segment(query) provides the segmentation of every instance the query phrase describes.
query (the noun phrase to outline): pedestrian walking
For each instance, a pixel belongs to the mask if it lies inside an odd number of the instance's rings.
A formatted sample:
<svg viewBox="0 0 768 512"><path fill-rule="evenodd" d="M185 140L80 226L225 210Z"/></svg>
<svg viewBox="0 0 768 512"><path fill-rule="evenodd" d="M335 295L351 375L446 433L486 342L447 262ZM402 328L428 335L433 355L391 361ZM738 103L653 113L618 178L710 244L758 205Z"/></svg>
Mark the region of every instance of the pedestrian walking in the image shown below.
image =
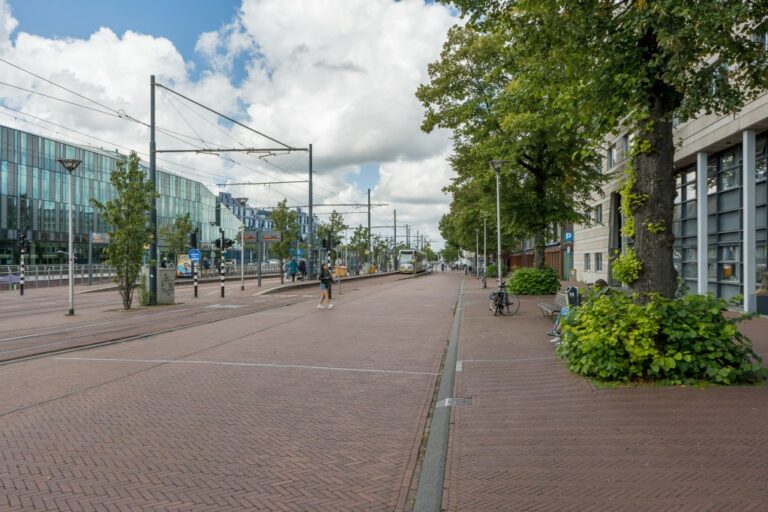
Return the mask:
<svg viewBox="0 0 768 512"><path fill-rule="evenodd" d="M334 305L330 301L330 293L333 277L331 272L328 267L327 263L323 263L321 269L319 277L320 282L321 298L317 306L318 310L324 308L323 304L324 300L328 305L328 309L333 309Z"/></svg>
<svg viewBox="0 0 768 512"><path fill-rule="evenodd" d="M288 268L289 266L289 273L291 277L291 281L295 283L296 277L296 275L298 271L298 265L295 258L292 258L289 263Z"/></svg>
<svg viewBox="0 0 768 512"><path fill-rule="evenodd" d="M203 263L204 275L209 275L210 271L210 261L206 258L204 258Z"/></svg>
<svg viewBox="0 0 768 512"><path fill-rule="evenodd" d="M301 280L304 281L306 280L307 271L307 267L305 259L301 259L298 264L298 269L301 276Z"/></svg>

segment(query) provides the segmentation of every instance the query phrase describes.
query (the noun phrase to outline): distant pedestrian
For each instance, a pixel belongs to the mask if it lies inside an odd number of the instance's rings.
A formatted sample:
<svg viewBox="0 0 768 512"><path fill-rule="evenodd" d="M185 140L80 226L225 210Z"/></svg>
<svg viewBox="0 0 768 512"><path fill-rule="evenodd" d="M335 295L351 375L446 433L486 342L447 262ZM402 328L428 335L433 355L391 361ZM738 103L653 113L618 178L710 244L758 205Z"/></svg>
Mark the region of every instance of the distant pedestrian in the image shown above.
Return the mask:
<svg viewBox="0 0 768 512"><path fill-rule="evenodd" d="M296 275L298 271L298 265L295 258L292 258L289 263L288 267L289 269L289 273L291 277L291 281L295 283L296 277Z"/></svg>
<svg viewBox="0 0 768 512"><path fill-rule="evenodd" d="M445 270L445 263L441 263L441 272L444 272Z"/></svg>
<svg viewBox="0 0 768 512"><path fill-rule="evenodd" d="M304 281L306 280L307 271L307 267L305 259L301 259L298 264L298 270L301 276L301 280Z"/></svg>
<svg viewBox="0 0 768 512"><path fill-rule="evenodd" d="M206 258L204 258L203 263L204 275L208 276L207 275L210 273L210 261Z"/></svg>
<svg viewBox="0 0 768 512"><path fill-rule="evenodd" d="M319 277L320 282L321 298L317 306L318 310L324 308L323 304L324 300L328 305L328 309L332 309L334 306L330 301L330 293L333 277L331 272L328 267L327 263L323 263L321 269Z"/></svg>
<svg viewBox="0 0 768 512"><path fill-rule="evenodd" d="M167 259L164 257L161 262L161 268L167 268Z"/></svg>

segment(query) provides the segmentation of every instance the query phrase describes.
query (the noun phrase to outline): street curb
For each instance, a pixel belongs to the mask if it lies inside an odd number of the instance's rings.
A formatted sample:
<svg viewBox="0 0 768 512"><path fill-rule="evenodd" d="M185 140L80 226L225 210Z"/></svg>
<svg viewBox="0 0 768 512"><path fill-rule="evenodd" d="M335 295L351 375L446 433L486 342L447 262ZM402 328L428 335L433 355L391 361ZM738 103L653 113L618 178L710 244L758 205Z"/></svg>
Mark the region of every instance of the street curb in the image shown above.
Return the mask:
<svg viewBox="0 0 768 512"><path fill-rule="evenodd" d="M449 406L439 407L435 406L429 430L429 437L423 463L421 469L413 512L441 512L449 436L449 429L451 410ZM450 339L439 387L436 403L448 398L452 398L457 358L459 332L463 298L464 281L463 279L454 315Z"/></svg>

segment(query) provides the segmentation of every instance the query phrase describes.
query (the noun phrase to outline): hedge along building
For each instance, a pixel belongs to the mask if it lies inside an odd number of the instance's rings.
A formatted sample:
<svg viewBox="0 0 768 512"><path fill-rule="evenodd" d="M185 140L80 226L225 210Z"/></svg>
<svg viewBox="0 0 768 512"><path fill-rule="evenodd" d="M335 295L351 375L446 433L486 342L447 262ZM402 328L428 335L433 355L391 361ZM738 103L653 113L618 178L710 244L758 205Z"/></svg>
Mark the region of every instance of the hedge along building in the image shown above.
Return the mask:
<svg viewBox="0 0 768 512"><path fill-rule="evenodd" d="M75 191L73 205L74 249L77 263L84 263L88 253L89 233L102 233L111 231L89 200L93 198L106 203L116 194L110 182L111 172L115 170L117 161L126 157L118 153L66 143L0 125L0 264L18 264L20 254L17 242L19 231L28 226L31 245L27 261L31 265L65 263L68 244L68 222L69 190L68 173L57 160L66 158L81 160L81 164L73 173ZM220 236L219 227L224 229L226 237L235 239L240 225L238 218L225 208L220 208L216 196L202 183L158 169L157 174L157 210L158 226L171 225L177 217L189 212L192 223L198 230L198 242L204 248L212 247L211 241ZM100 262L103 247L94 246L94 262Z"/></svg>
<svg viewBox="0 0 768 512"><path fill-rule="evenodd" d="M762 277L768 263L766 235L768 222L767 188L768 126L768 92L748 104L735 116L705 115L676 126L674 136L677 146L675 155L676 189L673 232L675 236L674 261L679 274L685 281L691 293L711 293L726 299L743 294L745 310L753 311L755 303L754 292ZM574 246L576 279L590 283L599 278L611 281L610 256L630 245L632 241L621 236L622 217L619 190L629 153L631 134L623 133L611 140L604 161L603 170L612 177L603 197L594 199L591 225L577 225L574 229Z"/></svg>

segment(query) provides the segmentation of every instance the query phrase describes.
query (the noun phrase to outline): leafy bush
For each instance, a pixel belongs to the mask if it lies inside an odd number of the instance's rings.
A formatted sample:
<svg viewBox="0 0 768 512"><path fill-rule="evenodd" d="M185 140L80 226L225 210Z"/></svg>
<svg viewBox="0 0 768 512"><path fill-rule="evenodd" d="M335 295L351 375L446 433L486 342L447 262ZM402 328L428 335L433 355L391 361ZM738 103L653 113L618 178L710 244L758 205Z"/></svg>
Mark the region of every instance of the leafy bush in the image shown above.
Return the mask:
<svg viewBox="0 0 768 512"><path fill-rule="evenodd" d="M546 295L556 293L560 287L560 283L558 275L555 270L548 268L543 269L527 268L521 268L513 273L511 278L508 282L508 288L514 293L520 295Z"/></svg>
<svg viewBox="0 0 768 512"><path fill-rule="evenodd" d="M495 277L498 275L497 271L497 267L495 263L487 265L486 276L488 277ZM506 265L503 261L502 264L502 276L506 275L508 270Z"/></svg>
<svg viewBox="0 0 768 512"><path fill-rule="evenodd" d="M592 294L588 301L574 310L564 319L562 327L562 340L557 350L559 355L568 360L570 369L576 373L606 381L660 380L675 384L705 380L726 384L748 381L754 378L761 358L753 351L750 340L736 329L737 323L751 316L747 315L728 319L722 314L727 306L726 301L710 296L691 295L674 301L656 295L644 304L635 303L633 299L620 292L608 290Z"/></svg>

